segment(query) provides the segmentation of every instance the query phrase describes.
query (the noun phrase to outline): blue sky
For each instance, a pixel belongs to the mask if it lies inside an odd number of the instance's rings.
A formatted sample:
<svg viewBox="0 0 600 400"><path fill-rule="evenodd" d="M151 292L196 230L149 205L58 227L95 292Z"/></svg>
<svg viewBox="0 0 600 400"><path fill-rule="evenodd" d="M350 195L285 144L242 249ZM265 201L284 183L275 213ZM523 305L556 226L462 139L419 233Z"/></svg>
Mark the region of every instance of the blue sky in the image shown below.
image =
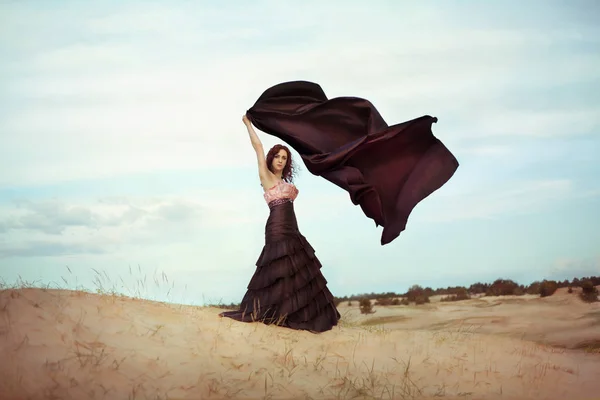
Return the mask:
<svg viewBox="0 0 600 400"><path fill-rule="evenodd" d="M331 290L338 296L367 292L404 291L412 284L437 287L509 278L525 284L537 279L600 274L600 162L600 29L595 18L600 8L594 1L544 1L518 2L442 1L432 2L358 1L302 2L229 2L225 5L210 2L0 2L0 276L10 284L18 278L46 283L94 288L94 268L112 280L119 290L133 290L137 278L147 277L145 297L196 304L210 301L239 302L261 251L268 212L258 180L254 154L240 118L267 86L296 78L320 83L329 97L356 96L371 99L390 125L427 114L440 118L433 131L459 159L461 167L447 185L415 207L405 231L391 245L379 246L381 231L351 202L346 192L300 167L296 208L301 231L316 249ZM278 140L259 132L266 148ZM153 284L164 271L170 283Z"/></svg>

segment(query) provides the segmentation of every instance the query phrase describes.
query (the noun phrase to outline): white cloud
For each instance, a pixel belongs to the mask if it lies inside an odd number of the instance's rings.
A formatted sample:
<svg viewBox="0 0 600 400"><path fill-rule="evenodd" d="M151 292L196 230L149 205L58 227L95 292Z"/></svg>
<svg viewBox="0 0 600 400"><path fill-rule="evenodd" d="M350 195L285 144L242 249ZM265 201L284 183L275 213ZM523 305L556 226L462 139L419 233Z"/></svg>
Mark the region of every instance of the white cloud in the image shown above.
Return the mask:
<svg viewBox="0 0 600 400"><path fill-rule="evenodd" d="M470 122L467 130L458 133L457 136L465 138L470 137L475 138L501 136L512 136L516 138L527 136L540 138L565 137L591 133L600 126L600 105L592 105L583 109L571 110L556 110L532 112L525 110L504 110L498 109L480 113L480 118Z"/></svg>
<svg viewBox="0 0 600 400"><path fill-rule="evenodd" d="M436 7L407 7L413 17L393 26L384 23L400 10L354 4L342 7L330 5L295 6L295 24L283 18L291 9L267 2L265 8L248 6L247 11L134 5L113 12L93 13L89 17L66 23L76 34L97 39L49 47L21 60L28 79L17 74L5 84L11 97L27 103L2 119L0 139L0 170L12 172L0 174L0 186L34 184L150 171L249 166L254 162L240 118L266 87L287 79L309 79L322 83L329 97L352 95L371 98L390 124L429 113L439 116L462 115L462 124L444 126L451 138L487 135L553 135L588 130L598 125L599 110L593 105L585 110L548 114L506 109L481 101L481 97L496 96L509 86L570 82L599 75L599 56L577 55L566 58L547 54L533 58L529 55L535 48L572 41L573 31L559 30L544 32L494 29L480 30L452 27ZM358 12L368 18L359 32L352 21ZM4 30L14 38L22 25L17 24ZM46 20L38 16L31 19L43 28ZM425 22L430 29L413 30ZM214 23L222 16L221 31Z"/></svg>
<svg viewBox="0 0 600 400"><path fill-rule="evenodd" d="M256 190L241 189L193 190L178 196L125 196L96 199L86 199L25 201L1 206L0 211L0 274L10 281L18 273L24 276L57 280L58 269L68 265L81 284L93 289L92 268L106 272L112 281L122 278L129 287L135 287L137 276L151 275L154 268L164 272L179 285L174 296L180 298L183 285L188 284L188 301L191 297L198 304L202 292L213 298L223 295L230 296L230 301L237 300L254 270L254 264L264 243L264 227L269 211L257 183ZM309 223L317 221L320 228L324 225L339 226L345 215L340 210L340 204L349 202L345 193L341 191L329 196L311 192L301 187L299 200L295 207L301 229ZM126 270L127 266L141 265L141 272L135 271L133 278ZM160 296L166 292L165 287L157 289Z"/></svg>
<svg viewBox="0 0 600 400"><path fill-rule="evenodd" d="M600 274L600 254L595 257L587 258L558 258L551 267L550 273L553 277L568 277L568 279L575 277L580 277L592 275L599 276ZM563 279L565 278L558 278Z"/></svg>
<svg viewBox="0 0 600 400"><path fill-rule="evenodd" d="M235 241L237 247L249 252L256 247L254 241L248 242L245 235L250 231L262 231L269 213L268 207L261 195L262 191L257 186L256 190L241 189L197 190L178 196L124 197L93 200L56 200L22 201L0 208L0 232L7 238L0 246L0 256L53 256L71 253L78 254L109 253L127 255L140 249L158 254L165 254L171 246L187 243L183 252L194 252L199 243L206 248L214 248ZM295 206L300 220L317 220L324 223L338 216L329 211L343 202L348 202L347 195L340 191L333 195L303 193L301 188L301 202ZM252 235L260 242L263 237Z"/></svg>
<svg viewBox="0 0 600 400"><path fill-rule="evenodd" d="M484 157L504 157L511 154L511 147L504 145L490 145L486 146L471 146L460 149L463 155L472 155Z"/></svg>
<svg viewBox="0 0 600 400"><path fill-rule="evenodd" d="M498 184L495 188L470 186L467 190L456 187L451 190L440 190L436 195L438 205L431 207L429 212L423 218L428 221L451 221L475 219L494 219L509 215L528 214L534 212L542 212L556 203L577 195L573 188L573 183L568 180L542 180L536 181Z"/></svg>

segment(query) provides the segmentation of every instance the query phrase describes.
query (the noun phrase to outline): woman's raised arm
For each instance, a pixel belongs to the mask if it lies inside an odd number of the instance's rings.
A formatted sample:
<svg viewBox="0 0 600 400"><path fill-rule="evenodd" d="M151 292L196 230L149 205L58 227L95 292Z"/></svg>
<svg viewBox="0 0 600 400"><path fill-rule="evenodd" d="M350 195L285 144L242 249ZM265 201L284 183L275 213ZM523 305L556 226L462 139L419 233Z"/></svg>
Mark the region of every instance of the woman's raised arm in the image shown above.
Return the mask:
<svg viewBox="0 0 600 400"><path fill-rule="evenodd" d="M258 165L259 178L264 189L267 189L273 185L276 181L274 176L268 168L266 162L264 150L262 143L253 128L251 123L245 114L242 119L248 131L251 143L256 153Z"/></svg>

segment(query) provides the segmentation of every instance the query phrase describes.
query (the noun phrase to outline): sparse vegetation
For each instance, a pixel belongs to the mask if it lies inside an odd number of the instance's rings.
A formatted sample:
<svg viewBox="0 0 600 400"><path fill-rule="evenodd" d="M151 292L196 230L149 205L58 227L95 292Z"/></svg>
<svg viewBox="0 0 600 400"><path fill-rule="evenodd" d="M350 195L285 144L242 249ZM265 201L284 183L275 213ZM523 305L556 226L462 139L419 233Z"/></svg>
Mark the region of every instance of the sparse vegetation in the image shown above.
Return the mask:
<svg viewBox="0 0 600 400"><path fill-rule="evenodd" d="M488 287L485 293L486 296L501 296L516 295L519 291L520 286L515 282L509 279L497 279Z"/></svg>
<svg viewBox="0 0 600 400"><path fill-rule="evenodd" d="M555 293L558 288L558 285L556 281L550 280L544 280L541 284L539 290L540 297L546 297L550 296Z"/></svg>
<svg viewBox="0 0 600 400"><path fill-rule="evenodd" d="M407 292L405 296L409 303L413 301L416 305L420 305L431 302L429 296L434 293L432 289L428 288L424 289L419 285L413 285Z"/></svg>
<svg viewBox="0 0 600 400"><path fill-rule="evenodd" d="M540 290L542 283L543 282L537 281L533 281L526 289L526 294L533 295L538 295L540 294Z"/></svg>
<svg viewBox="0 0 600 400"><path fill-rule="evenodd" d="M589 302L589 303L598 301L598 291L591 280L587 280L583 282L582 281L581 286L582 291L580 294L580 298L585 302Z"/></svg>
<svg viewBox="0 0 600 400"><path fill-rule="evenodd" d="M443 297L442 296L441 301L447 302L445 301L456 301L467 300L471 298L471 297L466 288L460 288L455 292L457 293L447 296Z"/></svg>
<svg viewBox="0 0 600 400"><path fill-rule="evenodd" d="M400 300L397 298L393 298L385 297L383 298L378 298L376 301L376 305L381 306L391 306L398 305L400 304Z"/></svg>
<svg viewBox="0 0 600 400"><path fill-rule="evenodd" d="M450 287L433 289L428 287L424 288L419 285L413 285L406 293L396 293L392 292L378 293L374 292L335 298L336 307L345 300L350 308L354 305L353 301L360 302L364 298L375 300L375 305L384 307L401 305L406 306L412 304L419 305L430 303L430 297L436 295L444 295L439 301L450 302L472 299L472 295L483 294L487 296L506 296L537 295L544 297L550 296L555 293L558 288L568 288L568 293L573 293L573 287L588 281L600 285L600 277L591 277L587 278L575 278L571 281L567 280L560 281L550 280L535 281L527 285L521 285L512 280L506 279L497 279L492 284L479 282L470 285L468 289L463 286ZM228 309L237 308L238 304L213 304L209 306ZM592 293L590 298L594 298Z"/></svg>
<svg viewBox="0 0 600 400"><path fill-rule="evenodd" d="M490 285L487 283L476 282L478 283L473 284L468 288L468 292L474 294L481 294L481 293L485 294L487 291Z"/></svg>
<svg viewBox="0 0 600 400"><path fill-rule="evenodd" d="M369 298L363 297L365 298L360 299L359 304L360 312L363 314L370 314L374 312L373 309L371 301Z"/></svg>
<svg viewBox="0 0 600 400"><path fill-rule="evenodd" d="M432 360L432 355L421 355L417 349L401 360L397 354L389 356L397 365L397 369L379 359L367 360L363 357L367 348L362 347L363 356L343 354L333 356L325 345L322 350L295 350L303 344L287 332L282 337L265 327L253 326L257 341L267 343L272 357L272 370L254 367L242 357L230 357L223 354L212 359L221 376L197 377L202 385L188 384L183 381L169 388L162 383L164 379L178 379L154 351L153 343L165 344L172 332L170 327L183 325L155 322L139 308L137 312L138 323L123 327L121 331L136 336L136 340L149 342L146 348L155 378L150 381L132 380L130 398L179 398L184 396L231 398L260 386L264 391L260 397L273 398L290 395L287 385L295 390L294 377L301 375L319 382L319 395L334 398L415 399L425 396L425 389L435 397L449 396L451 391L461 397L475 395L471 392L457 392L446 385L440 375L438 391L432 391L431 383L420 381L414 371L413 365L426 365L439 371L461 371L467 360ZM127 375L145 358L138 355L134 357L107 343L90 340L90 316L75 310L78 301L67 302L65 298L93 293L100 294L99 303L92 313L103 314L102 305L119 304L115 309L120 309L129 299L138 298L146 291L146 278L142 279L132 288L111 284L106 274L97 273L96 290L81 292L49 294L54 304L37 300L31 302L32 309L43 311L45 317L55 315L56 321L45 321L53 325L72 323L73 327L61 334L65 358L55 357L46 361L43 367L51 374L52 380L41 374L41 379L49 379L45 393L47 398L67 398L72 393L81 393L85 399L93 395L83 389L92 390L92 385L85 376L100 370L105 374ZM435 290L414 285L403 295L385 293L359 297L359 306L363 314L374 313L371 299L376 299L376 306L386 306L400 304L425 304L433 294L443 294L442 302L469 298L471 294L465 287L451 287ZM538 384L552 370L577 376L579 368L553 364L549 359L540 364L539 357L532 361L527 358L540 351L560 354L561 348L544 349L536 344L514 349L520 357L518 375L522 379L529 377ZM344 315L340 326L360 328L354 348L361 345L364 332L370 335L369 340L380 338L382 346L389 345L390 331L381 325L409 321L412 316L390 315L354 322ZM6 322L0 330L0 338L6 337L10 329L11 302L28 301L20 288L31 287L48 291L50 286L21 280L12 287L0 282L0 322ZM598 291L594 284L596 278L585 278L574 283L545 280L539 283L539 295L543 297L553 295L558 287L581 287L581 300L586 301L598 301ZM474 336L473 326L459 328L439 327L431 336L432 345L439 346L447 342L455 346ZM470 285L476 290L508 293L511 286L514 292L525 287L497 281L493 285L482 284ZM173 347L174 357L181 357L184 353L193 358L202 356L204 350L198 344L192 348L183 350ZM222 331L215 331L207 348L214 352L228 340ZM119 397L114 388L100 380L95 383L100 397ZM592 354L598 354L598 341L579 342L575 347ZM177 306L168 318L178 318L177 310L186 310L182 321L202 308L197 307ZM210 338L211 332L204 324L198 324L198 335ZM26 335L18 344L15 351L28 351L28 339ZM474 375L474 381L498 367L490 365ZM155 284L174 287L164 274L160 279L155 278ZM241 383L234 385L222 377L226 374L239 376L234 379ZM218 304L210 306L221 308L238 308L239 304ZM17 365L11 378L18 382L21 371ZM345 300L351 305L351 299L336 298L336 305ZM220 328L230 326L233 321L219 323ZM285 349L275 348L285 340ZM340 360L346 363L344 368L338 367ZM73 376L73 366L80 372ZM128 323L124 317L119 323ZM130 296L120 293L124 289ZM173 395L178 390L181 395Z"/></svg>
<svg viewBox="0 0 600 400"><path fill-rule="evenodd" d="M407 298L410 292L414 293L415 288L427 297L431 297L437 295L442 295L447 298L453 298L455 294L459 300L462 297L459 293L465 290L470 296L484 294L487 296L519 296L527 294L530 295L541 295L540 291L543 282L555 282L557 288L580 287L582 282L587 280L591 281L594 286L600 285L600 277L585 277L583 278L573 278L570 282L569 280L557 281L551 280L535 281L527 285L519 284L512 280L506 279L498 279L491 283L485 283L479 282L472 284L467 288L463 286L439 288L433 289L428 287L423 289L420 285L413 285L406 293L396 293L392 292L378 293L372 292L339 297L339 301L360 301L361 298L365 297L376 300L376 305L380 306L393 305L408 305L412 303L416 303L416 297L411 299ZM552 284L547 284L547 289L551 289Z"/></svg>
<svg viewBox="0 0 600 400"><path fill-rule="evenodd" d="M526 294L525 289L523 286L518 286L520 287L515 288L513 292L513 295L516 296L522 296Z"/></svg>
<svg viewBox="0 0 600 400"><path fill-rule="evenodd" d="M228 304L220 303L216 303L214 304L210 304L209 306L211 307L228 310L237 309L240 307L241 303L232 303Z"/></svg>

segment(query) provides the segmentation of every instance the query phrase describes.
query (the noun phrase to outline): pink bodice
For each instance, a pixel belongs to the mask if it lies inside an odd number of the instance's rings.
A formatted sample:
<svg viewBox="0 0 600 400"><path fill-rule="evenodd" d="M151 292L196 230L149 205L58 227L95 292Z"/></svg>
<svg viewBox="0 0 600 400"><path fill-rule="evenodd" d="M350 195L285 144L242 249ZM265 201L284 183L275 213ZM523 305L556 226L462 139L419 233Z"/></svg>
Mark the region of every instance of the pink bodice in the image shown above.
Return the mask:
<svg viewBox="0 0 600 400"><path fill-rule="evenodd" d="M297 188L293 184L281 181L279 183L265 191L264 198L267 203L270 207L284 202L289 201L293 202L296 198L299 192Z"/></svg>

